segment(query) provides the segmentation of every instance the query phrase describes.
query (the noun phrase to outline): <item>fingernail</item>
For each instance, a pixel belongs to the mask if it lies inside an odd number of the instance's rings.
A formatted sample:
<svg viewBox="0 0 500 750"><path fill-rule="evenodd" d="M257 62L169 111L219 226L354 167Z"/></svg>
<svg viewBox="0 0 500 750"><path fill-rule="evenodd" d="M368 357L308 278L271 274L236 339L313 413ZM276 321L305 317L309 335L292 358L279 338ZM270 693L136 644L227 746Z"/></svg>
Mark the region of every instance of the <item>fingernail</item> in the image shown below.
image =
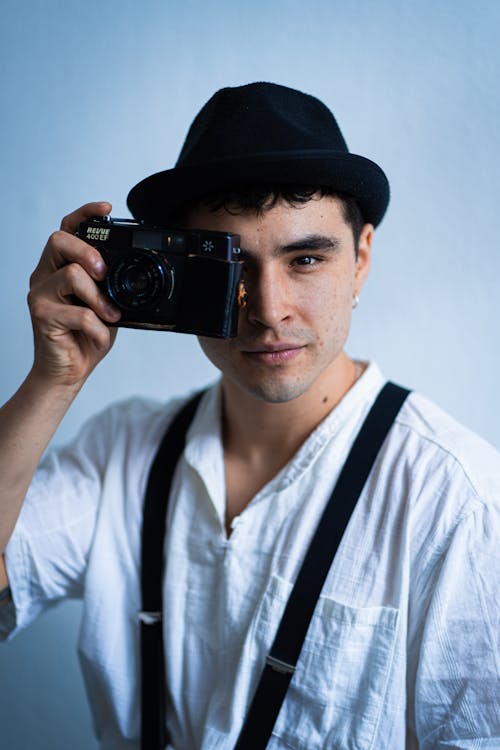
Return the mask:
<svg viewBox="0 0 500 750"><path fill-rule="evenodd" d="M105 301L104 305L105 311L109 318L117 319L121 317L121 313L119 309L113 305Z"/></svg>
<svg viewBox="0 0 500 750"><path fill-rule="evenodd" d="M102 259L98 259L100 260L95 261L94 266L95 271L99 274L105 273L104 272L106 268L104 261Z"/></svg>

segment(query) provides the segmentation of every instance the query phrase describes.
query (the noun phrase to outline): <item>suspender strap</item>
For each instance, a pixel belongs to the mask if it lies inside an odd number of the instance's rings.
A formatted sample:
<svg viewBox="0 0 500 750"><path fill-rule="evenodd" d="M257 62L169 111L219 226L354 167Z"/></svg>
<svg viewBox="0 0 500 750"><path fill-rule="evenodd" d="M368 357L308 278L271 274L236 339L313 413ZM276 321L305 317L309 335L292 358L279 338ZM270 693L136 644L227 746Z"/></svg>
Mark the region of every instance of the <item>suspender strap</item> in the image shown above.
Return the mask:
<svg viewBox="0 0 500 750"><path fill-rule="evenodd" d="M237 743L234 750L264 750L270 737L295 669L316 604L344 532L379 451L409 391L389 382L383 387L360 429L335 486L308 550L289 598L263 672Z"/></svg>
<svg viewBox="0 0 500 750"><path fill-rule="evenodd" d="M200 392L188 402L174 418L161 443L151 468L147 486L143 515L141 569L142 610L139 614L141 637L141 695L142 707L141 722L142 750L164 750L167 742L165 714L166 708L166 690L162 616L162 587L164 568L164 543L168 500L174 471L184 449L186 434L204 392Z"/></svg>

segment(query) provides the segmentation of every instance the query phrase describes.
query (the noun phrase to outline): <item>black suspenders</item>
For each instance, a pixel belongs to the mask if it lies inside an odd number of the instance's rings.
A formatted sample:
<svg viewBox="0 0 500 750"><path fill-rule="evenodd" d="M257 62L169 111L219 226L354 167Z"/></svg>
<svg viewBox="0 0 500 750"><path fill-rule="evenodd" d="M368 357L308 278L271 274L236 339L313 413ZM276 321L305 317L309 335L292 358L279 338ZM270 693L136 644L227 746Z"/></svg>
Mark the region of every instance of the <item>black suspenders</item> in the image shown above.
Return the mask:
<svg viewBox="0 0 500 750"><path fill-rule="evenodd" d="M273 644L234 750L265 750L292 677L320 593L347 524L379 451L409 391L389 382L380 391L354 442L316 530L289 598ZM174 470L184 448L186 433L203 393L200 393L182 408L165 434L150 471L145 500L142 536L142 564L141 577L143 610L139 615L141 622L142 694L142 750L164 750L167 742L165 716L166 703L162 619L162 586L164 567L163 555L167 502Z"/></svg>
<svg viewBox="0 0 500 750"><path fill-rule="evenodd" d="M141 565L142 610L139 614L141 635L141 702L142 706L141 721L142 750L163 750L167 742L165 715L166 703L165 669L162 618L163 614L162 587L164 568L164 544L167 508L172 479L178 461L184 449L186 434L202 396L202 391L188 402L174 418L161 443L149 473L143 515Z"/></svg>

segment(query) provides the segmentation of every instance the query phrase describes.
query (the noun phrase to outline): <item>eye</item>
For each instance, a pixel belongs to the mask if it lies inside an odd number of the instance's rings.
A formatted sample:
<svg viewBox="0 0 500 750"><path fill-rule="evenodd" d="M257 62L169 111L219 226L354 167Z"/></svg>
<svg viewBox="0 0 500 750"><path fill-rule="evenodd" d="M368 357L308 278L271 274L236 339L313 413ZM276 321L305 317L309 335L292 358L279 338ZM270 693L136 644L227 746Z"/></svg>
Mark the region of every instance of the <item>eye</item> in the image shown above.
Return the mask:
<svg viewBox="0 0 500 750"><path fill-rule="evenodd" d="M297 256L292 262L292 266L293 265L300 267L312 267L319 264L323 260L319 257L310 255Z"/></svg>

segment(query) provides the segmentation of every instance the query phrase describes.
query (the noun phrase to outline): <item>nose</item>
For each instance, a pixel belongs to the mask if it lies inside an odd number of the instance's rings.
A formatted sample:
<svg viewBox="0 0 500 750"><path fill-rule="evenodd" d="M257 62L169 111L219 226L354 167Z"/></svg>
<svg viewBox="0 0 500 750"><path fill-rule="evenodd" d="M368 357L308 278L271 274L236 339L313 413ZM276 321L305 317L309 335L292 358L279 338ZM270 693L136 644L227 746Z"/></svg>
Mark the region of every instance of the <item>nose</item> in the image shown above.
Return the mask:
<svg viewBox="0 0 500 750"><path fill-rule="evenodd" d="M270 263L264 267L247 274L245 280L248 296L247 307L246 311L248 320L253 324L269 328L274 328L290 317L291 311L291 300L287 290L286 282L279 270Z"/></svg>

